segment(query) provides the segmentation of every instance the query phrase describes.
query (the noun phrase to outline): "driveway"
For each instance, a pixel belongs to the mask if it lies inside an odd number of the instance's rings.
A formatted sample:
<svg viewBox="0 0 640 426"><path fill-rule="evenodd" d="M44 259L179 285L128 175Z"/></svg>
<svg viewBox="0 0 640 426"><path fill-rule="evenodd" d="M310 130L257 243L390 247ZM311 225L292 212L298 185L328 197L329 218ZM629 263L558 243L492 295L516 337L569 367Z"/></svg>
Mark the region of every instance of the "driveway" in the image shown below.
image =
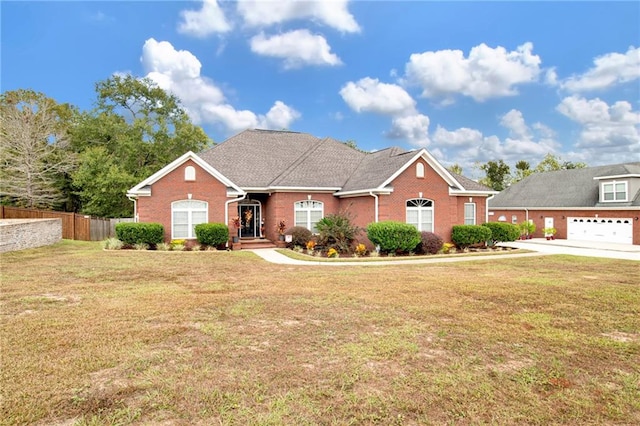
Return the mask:
<svg viewBox="0 0 640 426"><path fill-rule="evenodd" d="M329 262L309 261L293 259L280 253L275 249L256 249L250 250L265 260L272 263L292 265L354 266L370 266L379 265L404 264L450 263L490 259L494 260L508 258L526 257L553 254L564 254L580 256L597 257L640 261L640 245L630 245L590 242L559 240L548 240L540 238L536 239L501 244L504 246L531 250L531 253L509 254L496 254L488 256L476 256L444 257L415 259L356 262Z"/></svg>

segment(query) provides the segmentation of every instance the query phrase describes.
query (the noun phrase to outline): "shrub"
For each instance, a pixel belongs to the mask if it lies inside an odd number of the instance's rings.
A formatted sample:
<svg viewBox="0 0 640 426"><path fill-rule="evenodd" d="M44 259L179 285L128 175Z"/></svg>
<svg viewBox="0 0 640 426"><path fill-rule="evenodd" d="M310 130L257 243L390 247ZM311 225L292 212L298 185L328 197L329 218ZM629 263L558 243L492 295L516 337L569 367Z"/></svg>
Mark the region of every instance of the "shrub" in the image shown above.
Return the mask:
<svg viewBox="0 0 640 426"><path fill-rule="evenodd" d="M442 248L444 242L442 238L436 234L431 232L423 231L421 234L420 252L427 254L437 254Z"/></svg>
<svg viewBox="0 0 640 426"><path fill-rule="evenodd" d="M490 245L495 245L500 242L514 241L518 239L520 235L520 230L518 226L510 223L502 222L488 222L481 225L491 229L491 236L490 240L492 244Z"/></svg>
<svg viewBox="0 0 640 426"><path fill-rule="evenodd" d="M334 248L330 248L327 253L327 257L329 258L333 258L338 257L338 251Z"/></svg>
<svg viewBox="0 0 640 426"><path fill-rule="evenodd" d="M109 238L103 241L103 248L106 250L118 250L122 249L123 245L122 241L116 238Z"/></svg>
<svg viewBox="0 0 640 426"><path fill-rule="evenodd" d="M203 245L216 247L225 244L229 239L229 229L224 223L203 223L195 226L195 231L198 242Z"/></svg>
<svg viewBox="0 0 640 426"><path fill-rule="evenodd" d="M458 247L463 249L472 245L484 243L491 239L491 230L487 227L479 225L454 225L452 232L452 240L456 245Z"/></svg>
<svg viewBox="0 0 640 426"><path fill-rule="evenodd" d="M115 228L117 238L125 244L131 245L142 244L147 244L151 246L161 243L164 239L164 227L158 223L140 223L124 222L116 224Z"/></svg>
<svg viewBox="0 0 640 426"><path fill-rule="evenodd" d="M299 246L303 247L306 246L307 242L311 240L312 236L312 232L306 228L301 226L295 226L288 229L285 233L285 235L292 235L292 241L287 245L291 247Z"/></svg>
<svg viewBox="0 0 640 426"><path fill-rule="evenodd" d="M361 229L351 223L351 217L345 212L341 212L336 214L330 214L321 219L316 225L318 232L317 243L323 246L334 248L341 253L345 253L350 251L352 243L361 231Z"/></svg>
<svg viewBox="0 0 640 426"><path fill-rule="evenodd" d="M371 242L380 247L380 251L388 253L407 252L414 250L421 240L420 232L412 225L394 221L382 221L384 222L372 223L367 226L367 235Z"/></svg>
<svg viewBox="0 0 640 426"><path fill-rule="evenodd" d="M357 244L354 251L357 256L362 256L366 255L367 251L366 245L362 243L358 243L360 244Z"/></svg>
<svg viewBox="0 0 640 426"><path fill-rule="evenodd" d="M455 245L452 243L444 243L441 250L443 254L449 254L453 252L455 252Z"/></svg>

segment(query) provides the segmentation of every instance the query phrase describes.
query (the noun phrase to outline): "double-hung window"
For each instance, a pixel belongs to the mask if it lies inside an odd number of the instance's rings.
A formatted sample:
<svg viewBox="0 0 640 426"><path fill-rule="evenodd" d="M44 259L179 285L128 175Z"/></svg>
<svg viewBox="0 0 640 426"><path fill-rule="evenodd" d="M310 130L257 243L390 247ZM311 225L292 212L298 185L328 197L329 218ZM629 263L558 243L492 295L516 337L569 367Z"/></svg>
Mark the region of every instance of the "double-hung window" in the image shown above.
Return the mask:
<svg viewBox="0 0 640 426"><path fill-rule="evenodd" d="M464 206L464 224L467 225L475 225L476 223L476 204L474 203L465 203Z"/></svg>
<svg viewBox="0 0 640 426"><path fill-rule="evenodd" d="M627 182L617 182L612 182L602 184L602 200L606 202L607 201L616 202L627 201Z"/></svg>
<svg viewBox="0 0 640 426"><path fill-rule="evenodd" d="M191 239L196 238L195 231L195 225L203 223L207 223L208 213L208 205L206 202L194 200L185 200L172 203L172 239Z"/></svg>
<svg viewBox="0 0 640 426"><path fill-rule="evenodd" d="M295 220L295 226L305 227L313 233L317 233L316 225L323 216L323 203L318 201L310 200L306 200L304 201L296 202L294 206Z"/></svg>

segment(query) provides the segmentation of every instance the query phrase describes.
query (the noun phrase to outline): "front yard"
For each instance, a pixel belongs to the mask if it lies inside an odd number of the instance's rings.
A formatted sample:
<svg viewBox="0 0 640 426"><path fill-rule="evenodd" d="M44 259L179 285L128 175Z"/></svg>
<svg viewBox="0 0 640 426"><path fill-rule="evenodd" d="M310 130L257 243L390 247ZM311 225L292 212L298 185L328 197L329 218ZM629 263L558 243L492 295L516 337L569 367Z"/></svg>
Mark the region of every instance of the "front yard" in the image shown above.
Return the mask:
<svg viewBox="0 0 640 426"><path fill-rule="evenodd" d="M321 265L300 267L268 264L249 252L181 252L103 251L98 243L63 242L55 246L1 255L1 341L0 424L80 425L147 424L175 425L250 424L494 424L640 424L640 269L637 262L562 256L473 261L453 264L362 266L330 268Z"/></svg>

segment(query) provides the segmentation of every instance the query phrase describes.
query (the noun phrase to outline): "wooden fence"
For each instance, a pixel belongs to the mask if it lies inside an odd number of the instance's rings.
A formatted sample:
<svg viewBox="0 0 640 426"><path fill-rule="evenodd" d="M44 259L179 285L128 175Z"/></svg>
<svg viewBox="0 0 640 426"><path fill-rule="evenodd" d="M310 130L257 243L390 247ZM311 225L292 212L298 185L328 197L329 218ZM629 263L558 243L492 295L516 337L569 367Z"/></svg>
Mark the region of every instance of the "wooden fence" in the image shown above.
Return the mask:
<svg viewBox="0 0 640 426"><path fill-rule="evenodd" d="M21 219L44 218L57 218L61 219L62 225L62 238L67 239L89 241L98 241L115 236L115 223L123 221L133 221L133 219L111 219L97 218L74 213L50 211L20 208L7 206L0 206L0 219Z"/></svg>

